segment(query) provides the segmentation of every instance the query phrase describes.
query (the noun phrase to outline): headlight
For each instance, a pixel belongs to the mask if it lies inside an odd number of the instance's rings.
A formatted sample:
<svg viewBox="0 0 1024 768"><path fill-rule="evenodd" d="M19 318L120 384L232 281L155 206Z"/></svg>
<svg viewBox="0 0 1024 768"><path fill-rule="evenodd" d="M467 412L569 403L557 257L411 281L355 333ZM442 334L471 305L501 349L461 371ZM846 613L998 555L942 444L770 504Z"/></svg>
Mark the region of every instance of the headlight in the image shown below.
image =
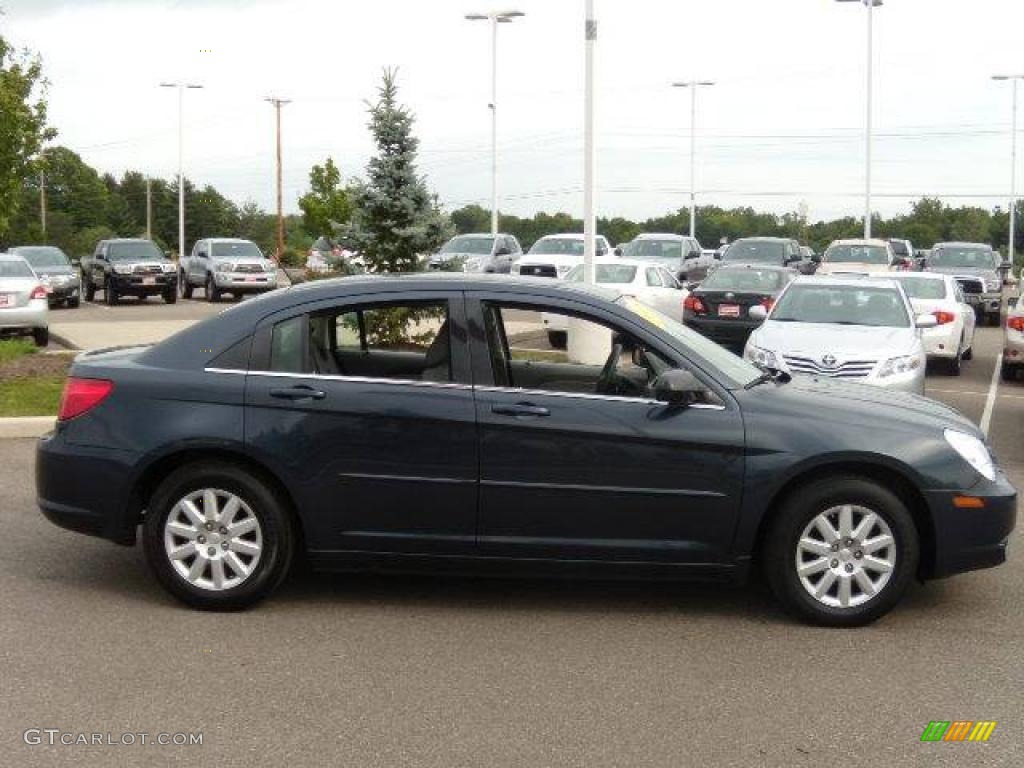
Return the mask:
<svg viewBox="0 0 1024 768"><path fill-rule="evenodd" d="M556 265L556 271L558 275L564 275L572 269L572 265Z"/></svg>
<svg viewBox="0 0 1024 768"><path fill-rule="evenodd" d="M752 362L764 367L776 369L780 369L779 361L776 355L773 351L753 346L749 346L745 353L745 357Z"/></svg>
<svg viewBox="0 0 1024 768"><path fill-rule="evenodd" d="M1001 281L997 278L992 278L990 279L986 279L985 282L986 290L991 292L1000 290L1001 286Z"/></svg>
<svg viewBox="0 0 1024 768"><path fill-rule="evenodd" d="M215 270L218 272L229 272L233 271L233 265L229 262L220 262L215 265Z"/></svg>
<svg viewBox="0 0 1024 768"><path fill-rule="evenodd" d="M131 266L114 265L113 270L116 274L123 275L130 275L133 271L133 267Z"/></svg>
<svg viewBox="0 0 1024 768"><path fill-rule="evenodd" d="M173 273L176 269L175 264L171 263L161 264L161 268L164 273Z"/></svg>
<svg viewBox="0 0 1024 768"><path fill-rule="evenodd" d="M264 270L269 273L276 272L277 266L274 261L269 259L264 259L263 264Z"/></svg>
<svg viewBox="0 0 1024 768"><path fill-rule="evenodd" d="M903 374L911 372L919 368L922 361L918 355L908 355L904 356L894 357L885 361L878 373L879 378L884 378L893 375Z"/></svg>
<svg viewBox="0 0 1024 768"><path fill-rule="evenodd" d="M944 435L947 442L961 457L984 477L991 481L995 479L995 465L987 448L983 442L974 436L958 431L946 428Z"/></svg>
<svg viewBox="0 0 1024 768"><path fill-rule="evenodd" d="M511 274L515 274L517 275L521 274L521 268L519 264L514 264L511 268Z"/></svg>
<svg viewBox="0 0 1024 768"><path fill-rule="evenodd" d="M478 258L467 258L462 265L463 272L476 272L480 270L481 266L481 260Z"/></svg>

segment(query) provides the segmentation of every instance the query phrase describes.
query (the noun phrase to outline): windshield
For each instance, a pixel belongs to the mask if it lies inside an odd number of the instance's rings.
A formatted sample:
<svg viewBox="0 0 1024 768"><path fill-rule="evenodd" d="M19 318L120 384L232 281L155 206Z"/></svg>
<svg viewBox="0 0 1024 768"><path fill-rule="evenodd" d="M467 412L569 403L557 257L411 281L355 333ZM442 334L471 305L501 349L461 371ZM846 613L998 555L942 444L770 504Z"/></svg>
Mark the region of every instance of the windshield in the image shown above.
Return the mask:
<svg viewBox="0 0 1024 768"><path fill-rule="evenodd" d="M248 242L229 242L225 243L213 243L211 247L211 257L234 259L250 258L253 259L262 259L263 255L259 249L254 243Z"/></svg>
<svg viewBox="0 0 1024 768"><path fill-rule="evenodd" d="M783 272L773 269L739 268L722 267L706 278L700 286L701 290L761 293L775 293L783 284Z"/></svg>
<svg viewBox="0 0 1024 768"><path fill-rule="evenodd" d="M901 284L908 297L912 299L931 300L945 299L947 295L945 280L914 276L897 275L893 278Z"/></svg>
<svg viewBox="0 0 1024 768"><path fill-rule="evenodd" d="M21 247L14 249L14 253L21 257L35 268L64 267L70 265L69 261L65 254L59 249L55 247L45 246L37 247Z"/></svg>
<svg viewBox="0 0 1024 768"><path fill-rule="evenodd" d="M35 276L27 263L21 260L8 259L0 260L0 278L31 278Z"/></svg>
<svg viewBox="0 0 1024 768"><path fill-rule="evenodd" d="M595 283L630 284L636 279L637 266L616 264L596 264L595 269ZM565 282L582 282L584 270L583 265L577 265L566 275Z"/></svg>
<svg viewBox="0 0 1024 768"><path fill-rule="evenodd" d="M889 252L885 247L874 245L844 245L831 245L826 251L823 257L823 262L834 263L860 263L884 265L889 265Z"/></svg>
<svg viewBox="0 0 1024 768"><path fill-rule="evenodd" d="M980 247L959 247L943 246L934 249L928 259L928 266L943 267L987 269L993 269L998 265L995 253L988 248Z"/></svg>
<svg viewBox="0 0 1024 768"><path fill-rule="evenodd" d="M761 375L761 370L752 364L679 322L630 296L623 296L615 301L677 340L683 346L709 362L717 371L731 380L738 386L744 386L752 382Z"/></svg>
<svg viewBox="0 0 1024 768"><path fill-rule="evenodd" d="M494 239L488 236L458 236L448 241L440 250L441 254L467 254L490 255Z"/></svg>
<svg viewBox="0 0 1024 768"><path fill-rule="evenodd" d="M533 244L529 251L529 254L558 254L580 256L584 256L584 242L582 238L578 239L564 238L542 238ZM598 250L600 250L600 243L598 243Z"/></svg>
<svg viewBox="0 0 1024 768"><path fill-rule="evenodd" d="M909 257L910 253L905 242L901 241L890 241L890 247L894 254L900 257Z"/></svg>
<svg viewBox="0 0 1024 768"><path fill-rule="evenodd" d="M909 327L910 319L903 298L897 290L880 286L795 284L784 292L768 318L774 321L854 325L878 327Z"/></svg>
<svg viewBox="0 0 1024 768"><path fill-rule="evenodd" d="M723 261L728 261L750 263L781 263L784 258L785 249L783 243L770 241L744 240L739 240L728 247L723 256Z"/></svg>
<svg viewBox="0 0 1024 768"><path fill-rule="evenodd" d="M130 242L115 242L109 244L107 257L109 261L117 261L151 259L164 259L163 254L152 241L132 241Z"/></svg>
<svg viewBox="0 0 1024 768"><path fill-rule="evenodd" d="M682 255L682 242L677 240L661 239L637 239L622 246L622 256L644 259L680 259Z"/></svg>

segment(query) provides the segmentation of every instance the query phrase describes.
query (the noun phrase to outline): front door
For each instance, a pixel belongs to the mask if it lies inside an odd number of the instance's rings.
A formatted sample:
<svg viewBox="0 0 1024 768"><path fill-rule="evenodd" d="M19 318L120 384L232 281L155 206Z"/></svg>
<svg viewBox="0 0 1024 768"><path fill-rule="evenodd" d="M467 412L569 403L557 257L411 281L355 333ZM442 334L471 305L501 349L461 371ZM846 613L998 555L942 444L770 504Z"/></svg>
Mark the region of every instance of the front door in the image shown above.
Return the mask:
<svg viewBox="0 0 1024 768"><path fill-rule="evenodd" d="M255 359L246 386L246 441L256 455L271 466L286 468L289 487L295 489L309 550L322 556L341 552L467 554L474 552L477 503L478 446L472 389L469 385L463 299L459 293L417 294L414 299L393 295L317 305L303 313L271 318L257 333Z"/></svg>
<svg viewBox="0 0 1024 768"><path fill-rule="evenodd" d="M639 326L623 327L597 309L594 314L544 305L545 317L565 313L560 321L569 331L565 350L548 347L538 305L504 303L500 295L471 297L467 308L480 332L473 337L474 369L478 382L490 376L492 385L477 386L477 415L480 432L480 518L478 539L481 553L513 557L709 564L725 562L738 512L743 470L743 427L740 412L729 394L710 385L703 403L682 410L652 400L648 384L660 371L686 364L666 354L664 347L643 338Z"/></svg>

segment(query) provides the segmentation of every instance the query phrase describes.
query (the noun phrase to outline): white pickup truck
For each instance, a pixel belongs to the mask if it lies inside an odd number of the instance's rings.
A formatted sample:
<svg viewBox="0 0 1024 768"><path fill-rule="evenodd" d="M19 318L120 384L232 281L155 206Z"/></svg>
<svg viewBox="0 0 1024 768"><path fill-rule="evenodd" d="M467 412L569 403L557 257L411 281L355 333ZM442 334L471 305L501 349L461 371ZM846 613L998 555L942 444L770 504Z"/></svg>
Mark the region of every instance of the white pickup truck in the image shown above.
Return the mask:
<svg viewBox="0 0 1024 768"><path fill-rule="evenodd" d="M207 301L216 302L225 294L231 294L234 299L246 294L261 293L277 288L277 266L272 260L265 258L257 245L251 241L233 238L207 238L196 241L190 257L182 257L179 264L178 284L182 298L191 299L195 288L203 287Z"/></svg>

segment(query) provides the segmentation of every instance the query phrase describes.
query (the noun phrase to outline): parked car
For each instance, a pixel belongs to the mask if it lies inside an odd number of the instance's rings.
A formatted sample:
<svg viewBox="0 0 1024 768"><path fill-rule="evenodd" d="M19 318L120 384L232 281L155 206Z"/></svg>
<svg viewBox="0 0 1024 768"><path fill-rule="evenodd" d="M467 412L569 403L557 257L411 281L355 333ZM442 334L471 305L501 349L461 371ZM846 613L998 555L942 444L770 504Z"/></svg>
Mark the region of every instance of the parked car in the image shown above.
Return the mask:
<svg viewBox="0 0 1024 768"><path fill-rule="evenodd" d="M61 304L73 308L79 307L80 301L80 279L77 271L65 253L56 246L34 245L32 246L16 246L9 249L10 253L25 259L42 282L48 293L48 300L51 307Z"/></svg>
<svg viewBox="0 0 1024 768"><path fill-rule="evenodd" d="M811 246L801 245L799 248L801 259L806 262L814 262L816 254Z"/></svg>
<svg viewBox="0 0 1024 768"><path fill-rule="evenodd" d="M1015 381L1024 369L1024 305L1016 298L1011 300L1006 323L1001 371L1001 376L1004 381Z"/></svg>
<svg viewBox="0 0 1024 768"><path fill-rule="evenodd" d="M102 240L98 243L92 257L84 257L80 264L82 288L86 301L94 301L96 291L103 291L107 305L113 305L123 296L130 295L143 299L149 296L161 295L166 303L173 304L177 299L177 267L151 240L125 238Z"/></svg>
<svg viewBox="0 0 1024 768"><path fill-rule="evenodd" d="M826 625L853 626L874 620L894 607L910 582L1003 563L1016 516L1016 493L974 424L945 405L827 379L792 379L763 371L646 305L603 286L457 275L348 278L318 281L271 293L203 321L154 346L84 353L72 366L55 429L37 443L36 488L41 511L55 524L131 546L140 527L145 554L158 581L187 605L224 610L251 605L279 585L297 554L318 569L503 569L510 572L741 580L763 572L780 601L797 616ZM542 355L511 340L525 310L573 315L604 360L595 365L563 353ZM900 291L893 283L860 289Z"/></svg>
<svg viewBox="0 0 1024 768"><path fill-rule="evenodd" d="M896 258L889 243L883 240L848 239L833 241L824 252L815 274L821 275L840 274L867 274L880 271L894 270L896 266Z"/></svg>
<svg viewBox="0 0 1024 768"><path fill-rule="evenodd" d="M685 281L702 278L715 258L713 253L705 253L700 244L695 238L669 233L643 233L617 249L619 255L625 257L653 261L667 268L680 280Z"/></svg>
<svg viewBox="0 0 1024 768"><path fill-rule="evenodd" d="M340 243L322 235L313 244L307 254L306 265L307 270L320 273L335 272L341 275L359 274L366 271L366 265L360 254L349 249Z"/></svg>
<svg viewBox="0 0 1024 768"><path fill-rule="evenodd" d="M595 284L607 286L650 306L670 317L678 319L682 316L682 308L687 292L671 272L663 266L641 259L605 257L595 264ZM557 349L565 349L567 337L567 317L561 314L543 314L542 319L550 345ZM563 279L568 283L582 283L584 278L584 266L580 265L571 270Z"/></svg>
<svg viewBox="0 0 1024 768"><path fill-rule="evenodd" d="M435 254L430 257L428 264L430 269L441 269L453 262L463 271L477 273L501 273L508 274L522 255L522 249L518 241L514 236L505 234L465 234L453 237Z"/></svg>
<svg viewBox="0 0 1024 768"><path fill-rule="evenodd" d="M720 265L739 264L772 265L782 267L790 267L802 272L813 271L813 262L804 259L798 241L788 238L766 237L749 237L738 239L728 246L722 255Z"/></svg>
<svg viewBox="0 0 1024 768"><path fill-rule="evenodd" d="M583 263L585 242L582 234L555 234L542 237L533 244L527 254L519 259L512 267L512 273L524 276L553 278L563 277L573 268ZM604 236L596 235L596 257L606 256L612 254L612 246Z"/></svg>
<svg viewBox="0 0 1024 768"><path fill-rule="evenodd" d="M750 336L745 349L745 358L766 367L792 374L847 380L918 394L924 391L926 357L918 329L934 327L938 322L932 314L915 316L904 291L895 281L853 276L802 277L789 284L770 311L762 307L753 307L750 312L752 319L765 321Z"/></svg>
<svg viewBox="0 0 1024 768"><path fill-rule="evenodd" d="M719 344L741 355L751 332L761 325L762 320L752 319L750 309L756 305L770 309L778 295L799 273L791 268L767 265L724 264L710 275L685 298L683 319L686 325Z"/></svg>
<svg viewBox="0 0 1024 768"><path fill-rule="evenodd" d="M915 260L914 256L915 252L912 242L910 240L897 238L888 238L888 242L893 253L895 261L895 265L900 269L905 270L911 270L915 268Z"/></svg>
<svg viewBox="0 0 1024 768"><path fill-rule="evenodd" d="M878 273L878 277L888 277L900 284L910 301L915 315L930 314L936 318L936 327L922 330L921 336L926 355L929 360L936 360L945 364L949 373L960 376L962 361L972 359L976 322L975 311L967 301L959 283L950 275L911 272L907 273Z"/></svg>
<svg viewBox="0 0 1024 768"><path fill-rule="evenodd" d="M182 298L191 299L196 287L203 288L205 297L210 302L219 301L225 293L237 299L243 295L263 293L277 288L277 266L274 261L267 259L257 245L251 241L234 238L204 238L195 242L191 255L179 261L178 285Z"/></svg>
<svg viewBox="0 0 1024 768"><path fill-rule="evenodd" d="M915 249L914 254L914 259L915 269L919 271L923 270L928 256L930 255L931 249Z"/></svg>
<svg viewBox="0 0 1024 768"><path fill-rule="evenodd" d="M30 334L38 347L46 347L49 342L49 317L48 292L40 277L36 274L24 258L9 253L0 253L0 336L21 335Z"/></svg>
<svg viewBox="0 0 1024 768"><path fill-rule="evenodd" d="M934 245L925 263L925 271L953 275L960 281L969 302L974 306L979 318L990 325L999 326L1001 319L1003 281L998 271L1002 258L985 243L942 242Z"/></svg>

